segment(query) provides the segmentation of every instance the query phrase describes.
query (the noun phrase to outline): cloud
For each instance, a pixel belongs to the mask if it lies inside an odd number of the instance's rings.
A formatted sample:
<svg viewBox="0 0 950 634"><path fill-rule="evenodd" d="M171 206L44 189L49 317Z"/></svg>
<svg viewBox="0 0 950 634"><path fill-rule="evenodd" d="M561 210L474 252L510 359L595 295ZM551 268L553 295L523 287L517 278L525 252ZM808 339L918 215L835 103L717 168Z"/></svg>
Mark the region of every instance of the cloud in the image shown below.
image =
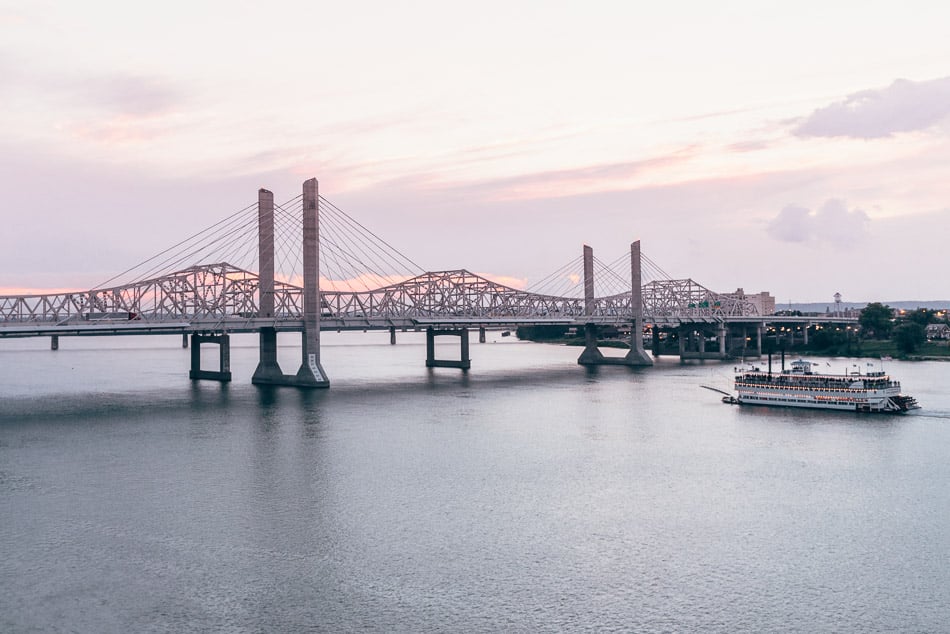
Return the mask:
<svg viewBox="0 0 950 634"><path fill-rule="evenodd" d="M114 114L135 117L147 117L166 114L179 104L182 98L180 91L167 81L159 77L117 75L84 81L78 90L89 103Z"/></svg>
<svg viewBox="0 0 950 634"><path fill-rule="evenodd" d="M534 172L507 177L487 179L477 183L449 183L419 182L418 186L442 192L463 190L484 200L513 200L542 199L573 196L580 194L623 190L630 189L636 179L660 172L665 169L682 165L694 158L698 152L696 146L688 146L667 154L639 160L588 165L565 169Z"/></svg>
<svg viewBox="0 0 950 634"><path fill-rule="evenodd" d="M818 109L800 121L793 131L797 137L848 137L862 139L869 139L889 137L897 133L924 130L935 125L950 115L950 77L919 82L899 78L886 88L866 90L849 95L842 101Z"/></svg>
<svg viewBox="0 0 950 634"><path fill-rule="evenodd" d="M816 211L796 205L786 205L767 226L767 233L776 240L793 243L807 243L819 245L832 245L836 247L850 247L864 240L868 232L870 219L864 211L856 208L849 211L843 200L829 199Z"/></svg>

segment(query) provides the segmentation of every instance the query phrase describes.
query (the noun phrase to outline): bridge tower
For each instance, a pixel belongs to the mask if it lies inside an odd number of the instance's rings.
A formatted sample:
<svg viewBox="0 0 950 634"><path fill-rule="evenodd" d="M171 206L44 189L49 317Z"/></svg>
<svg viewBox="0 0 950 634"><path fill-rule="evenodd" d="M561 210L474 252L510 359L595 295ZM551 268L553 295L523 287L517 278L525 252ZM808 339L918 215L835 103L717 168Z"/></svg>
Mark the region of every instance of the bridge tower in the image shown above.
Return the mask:
<svg viewBox="0 0 950 634"><path fill-rule="evenodd" d="M625 358L629 365L644 366L653 366L653 361L644 349L642 336L644 325L642 294L642 275L641 264L640 241L638 240L631 244L631 316L632 320L630 349Z"/></svg>
<svg viewBox="0 0 950 634"><path fill-rule="evenodd" d="M303 182L303 329L301 335L302 360L300 368L295 375L285 375L277 362L277 332L275 326L260 326L260 360L251 381L255 384L306 387L330 387L320 360L320 308L321 304L319 282L319 205L318 182L313 178ZM258 319L275 320L274 291L274 202L272 192L261 188L259 192L259 302Z"/></svg>
<svg viewBox="0 0 950 634"><path fill-rule="evenodd" d="M597 324L593 321L594 311L594 283L593 252L591 247L584 245L583 260L585 303L585 316L589 319L585 326L585 348L577 360L580 365L612 365L645 366L653 365L653 361L645 352L642 341L643 321L640 245L639 241L635 241L631 246L631 340L629 352L623 357L605 357L597 347L598 331Z"/></svg>

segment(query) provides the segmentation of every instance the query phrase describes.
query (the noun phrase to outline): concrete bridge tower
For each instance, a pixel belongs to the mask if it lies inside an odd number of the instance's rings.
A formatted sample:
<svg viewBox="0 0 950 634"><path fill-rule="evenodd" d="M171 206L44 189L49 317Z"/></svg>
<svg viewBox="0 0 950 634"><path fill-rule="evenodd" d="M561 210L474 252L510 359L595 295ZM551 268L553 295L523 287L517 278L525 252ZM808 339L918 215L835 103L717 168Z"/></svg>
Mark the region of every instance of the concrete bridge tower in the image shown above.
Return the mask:
<svg viewBox="0 0 950 634"><path fill-rule="evenodd" d="M625 358L629 365L644 366L653 366L652 358L644 351L642 335L644 326L642 295L642 275L641 264L640 241L638 240L631 244L631 316L632 320L630 349Z"/></svg>
<svg viewBox="0 0 950 634"><path fill-rule="evenodd" d="M261 326L260 331L260 360L251 381L255 384L306 387L329 387L329 382L322 367L320 357L320 309L321 303L319 283L319 205L318 182L314 177L303 183L303 331L301 335L302 363L296 375L285 375L277 362L277 332L274 326ZM261 188L259 195L259 319L275 319L274 292L274 210L273 193Z"/></svg>
<svg viewBox="0 0 950 634"><path fill-rule="evenodd" d="M653 361L645 352L642 341L643 319L640 243L637 241L631 244L631 336L630 351L623 357L605 357L597 347L598 329L597 324L593 321L594 311L594 283L593 252L590 246L584 245L583 260L585 303L585 314L590 320L585 325L585 348L577 362L582 365L612 365L645 366L653 365Z"/></svg>

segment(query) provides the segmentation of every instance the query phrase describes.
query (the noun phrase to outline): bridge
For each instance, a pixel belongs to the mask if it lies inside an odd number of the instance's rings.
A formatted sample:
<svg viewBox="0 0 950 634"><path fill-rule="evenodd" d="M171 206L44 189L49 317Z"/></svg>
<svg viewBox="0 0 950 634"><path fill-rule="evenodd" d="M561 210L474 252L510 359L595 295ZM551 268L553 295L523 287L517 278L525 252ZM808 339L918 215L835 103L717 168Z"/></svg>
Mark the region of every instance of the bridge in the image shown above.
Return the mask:
<svg viewBox="0 0 950 634"><path fill-rule="evenodd" d="M469 330L477 328L482 342L487 328L527 326L561 326L583 330L586 344L577 362L586 365L652 365L640 334L648 323L653 334L653 353L659 355L662 331L675 332L680 359L725 358L738 355L761 355L763 331L769 325L808 335L808 324L799 319L760 315L755 305L744 298L713 292L691 279L670 279L652 260L641 253L639 241L633 242L622 274L615 269L624 258L607 265L596 259L590 246L584 246L582 257L545 279L533 290L514 289L463 269L427 273L319 194L316 178L303 183L302 195L278 206L271 191L260 189L257 202L89 291L0 297L0 337L50 337L52 349L58 348L59 336L181 334L184 347L191 343L191 378L230 381L229 334L259 333L260 359L252 383L326 388L330 382L320 360L320 330L389 330L394 344L397 330L426 330L427 367L470 368ZM301 365L295 374L285 374L277 362L277 335L282 332L301 332ZM598 347L598 333L606 327L630 329L630 351L623 357L605 356ZM437 335L460 338L460 359L436 359L434 342ZM201 345L219 345L219 370L201 370ZM830 316L821 322L850 326L856 320ZM603 287L613 286L608 293L595 295L595 275ZM645 265L656 279L642 283ZM718 349L707 351L709 338L718 342Z"/></svg>

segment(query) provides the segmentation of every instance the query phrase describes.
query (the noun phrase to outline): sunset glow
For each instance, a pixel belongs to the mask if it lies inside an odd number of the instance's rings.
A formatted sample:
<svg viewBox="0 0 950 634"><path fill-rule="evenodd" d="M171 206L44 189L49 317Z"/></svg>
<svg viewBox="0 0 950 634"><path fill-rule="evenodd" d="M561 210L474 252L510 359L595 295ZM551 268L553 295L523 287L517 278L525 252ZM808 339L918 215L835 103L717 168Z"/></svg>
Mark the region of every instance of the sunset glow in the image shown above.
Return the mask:
<svg viewBox="0 0 950 634"><path fill-rule="evenodd" d="M170 2L148 7L101 0L87 3L45 2L0 4L0 88L4 101L1 181L7 196L0 239L0 283L5 291L90 287L255 201L257 187L268 187L281 202L299 194L301 180L316 176L322 194L428 270L469 269L523 288L578 256L584 242L609 261L640 238L644 252L677 278L691 277L714 290L768 290L781 301L824 301L840 290L847 302L950 297L941 269L910 269L919 253L941 253L943 233L950 228L950 144L950 42L944 34L950 10L932 2L888 3L677 3L648 7L610 2L566 5L490 2L475 8L423 0L410 6L278 3L273 6Z"/></svg>

